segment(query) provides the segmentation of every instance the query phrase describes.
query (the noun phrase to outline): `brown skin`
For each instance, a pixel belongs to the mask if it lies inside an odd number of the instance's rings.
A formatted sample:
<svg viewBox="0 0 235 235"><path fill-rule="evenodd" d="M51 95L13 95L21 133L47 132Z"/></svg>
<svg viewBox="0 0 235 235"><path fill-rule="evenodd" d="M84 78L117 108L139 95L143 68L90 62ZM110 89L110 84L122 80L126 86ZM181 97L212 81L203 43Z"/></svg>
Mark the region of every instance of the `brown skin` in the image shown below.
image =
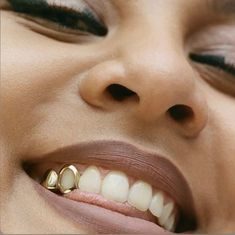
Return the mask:
<svg viewBox="0 0 235 235"><path fill-rule="evenodd" d="M142 148L164 154L179 168L187 180L193 193L198 219L198 233L227 233L235 231L235 179L234 175L235 163L235 95L235 83L227 73L220 72L215 68L196 64L187 59L188 52L199 48L203 52L213 48L215 54L221 54L235 64L235 41L230 39L235 37L235 17L217 14L202 0L166 0L162 1L150 0L116 0L103 2L107 11L102 12L103 7L95 7L109 28L110 34L105 38L98 39L93 36L89 36L90 41L76 42L66 42L58 38L54 29L47 37L48 22L42 26L6 10L1 11L1 44L2 50L1 69L1 115L0 119L1 155L1 182L0 187L1 201L1 230L6 233L86 233L71 222L66 220L43 201L34 190L21 166L26 156L41 155L62 147L85 141L105 139L119 140L134 144ZM119 102L103 91L110 85L116 83L136 92L136 96ZM184 120L176 120L169 114L168 109L182 103L194 112ZM213 34L208 32L213 25ZM68 38L64 32L64 39Z"/></svg>

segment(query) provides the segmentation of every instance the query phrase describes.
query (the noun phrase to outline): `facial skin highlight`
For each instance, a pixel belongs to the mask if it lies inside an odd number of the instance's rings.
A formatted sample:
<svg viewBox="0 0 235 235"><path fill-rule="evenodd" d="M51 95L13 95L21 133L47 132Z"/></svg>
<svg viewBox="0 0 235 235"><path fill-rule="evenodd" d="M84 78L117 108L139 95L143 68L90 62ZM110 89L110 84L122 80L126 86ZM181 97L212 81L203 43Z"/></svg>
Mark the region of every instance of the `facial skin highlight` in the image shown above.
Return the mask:
<svg viewBox="0 0 235 235"><path fill-rule="evenodd" d="M15 1L5 1L1 5L1 76L0 155L1 159L0 210L1 215L0 230L4 233L32 233L43 234L90 233L89 228L67 218L52 207L35 189L31 179L36 180L25 172L23 165L46 160L43 156L64 148L78 144L102 140L120 141L135 146L141 150L163 156L177 168L186 180L192 193L197 221L197 228L190 233L231 233L235 231L235 179L234 175L235 163L235 39L235 13L215 1L187 0L78 0L54 1L55 5L59 2L69 8L82 10L88 8L95 15L95 19L107 29L107 34L102 36L95 35L93 30L86 32L83 24L81 30L60 26L57 18L47 19L24 12L17 12ZM206 60L201 63L203 54L221 58L219 65ZM198 54L199 61L190 60L190 53ZM61 19L67 19L65 14Z"/></svg>

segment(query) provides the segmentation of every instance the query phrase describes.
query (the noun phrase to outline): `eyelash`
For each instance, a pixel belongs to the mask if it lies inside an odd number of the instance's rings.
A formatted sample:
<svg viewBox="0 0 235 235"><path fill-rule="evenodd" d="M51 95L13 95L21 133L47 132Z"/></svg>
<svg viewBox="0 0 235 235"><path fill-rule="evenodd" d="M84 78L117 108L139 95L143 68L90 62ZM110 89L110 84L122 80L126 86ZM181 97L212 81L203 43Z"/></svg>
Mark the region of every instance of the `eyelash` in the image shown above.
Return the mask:
<svg viewBox="0 0 235 235"><path fill-rule="evenodd" d="M94 15L91 11L87 8L80 12L76 10L67 7L55 5L50 5L44 0L8 0L11 6L12 10L18 13L28 14L33 17L38 17L49 21L55 23L59 25L61 29L79 30L85 32L93 34L97 36L105 36L107 33L107 29Z"/></svg>
<svg viewBox="0 0 235 235"><path fill-rule="evenodd" d="M207 65L212 66L234 76L235 76L235 65L231 64L225 62L225 57L217 55L206 55L191 53L189 56L191 60L198 63Z"/></svg>

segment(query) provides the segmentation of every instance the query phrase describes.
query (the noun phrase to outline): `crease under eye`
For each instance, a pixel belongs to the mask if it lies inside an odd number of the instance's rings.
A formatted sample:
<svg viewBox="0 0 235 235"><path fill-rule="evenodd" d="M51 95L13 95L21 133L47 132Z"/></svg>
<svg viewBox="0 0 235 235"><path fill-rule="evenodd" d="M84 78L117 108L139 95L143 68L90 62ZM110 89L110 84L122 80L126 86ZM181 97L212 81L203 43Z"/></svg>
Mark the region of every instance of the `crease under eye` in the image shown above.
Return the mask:
<svg viewBox="0 0 235 235"><path fill-rule="evenodd" d="M61 28L66 28L74 30L78 30L90 33L99 36L105 36L107 33L107 28L103 25L95 14L89 8L82 0L70 0L72 1L66 0L67 1L59 0L8 0L13 10L18 13L26 14L32 17L36 17L44 19L57 24L61 26Z"/></svg>

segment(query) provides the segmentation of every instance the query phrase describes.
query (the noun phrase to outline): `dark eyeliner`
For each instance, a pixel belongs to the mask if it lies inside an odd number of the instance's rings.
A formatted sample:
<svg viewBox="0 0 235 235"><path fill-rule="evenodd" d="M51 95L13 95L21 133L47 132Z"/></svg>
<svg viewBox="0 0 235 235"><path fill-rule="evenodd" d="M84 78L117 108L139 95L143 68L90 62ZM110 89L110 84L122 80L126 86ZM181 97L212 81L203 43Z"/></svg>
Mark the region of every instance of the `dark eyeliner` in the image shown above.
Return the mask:
<svg viewBox="0 0 235 235"><path fill-rule="evenodd" d="M34 17L39 17L48 20L52 22L57 23L63 27L75 30L82 30L94 34L98 36L105 36L107 33L107 28L97 20L89 9L85 9L82 13L62 6L50 5L44 0L8 0L11 6L14 11L19 13L28 14Z"/></svg>
<svg viewBox="0 0 235 235"><path fill-rule="evenodd" d="M216 67L217 68L221 69L226 72L235 76L235 67L231 64L226 63L225 58L225 57L217 55L210 55L190 53L190 55L189 56L192 61L203 64Z"/></svg>

